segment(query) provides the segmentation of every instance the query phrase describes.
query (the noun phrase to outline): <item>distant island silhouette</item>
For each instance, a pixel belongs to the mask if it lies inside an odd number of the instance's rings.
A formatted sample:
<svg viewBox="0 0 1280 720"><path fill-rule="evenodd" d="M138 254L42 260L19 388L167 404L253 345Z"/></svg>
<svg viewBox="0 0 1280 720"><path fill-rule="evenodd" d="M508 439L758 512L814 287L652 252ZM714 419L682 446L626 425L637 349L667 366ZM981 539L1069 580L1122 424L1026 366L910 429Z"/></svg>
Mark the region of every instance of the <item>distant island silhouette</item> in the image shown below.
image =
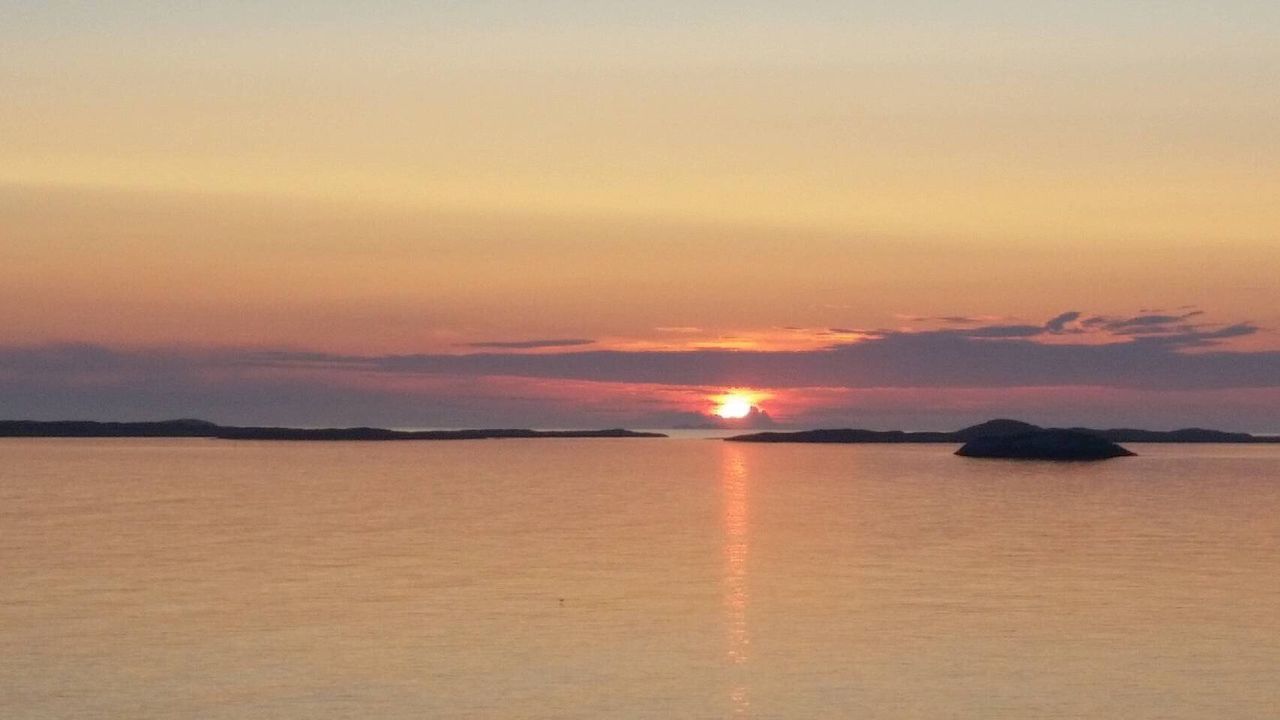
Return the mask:
<svg viewBox="0 0 1280 720"><path fill-rule="evenodd" d="M666 438L664 433L617 428L593 430L540 430L513 428L408 431L372 427L308 428L245 426L225 426L198 419L176 419L150 422L53 421L14 420L0 421L0 437L57 438L202 438L238 440L319 441L372 441L570 438ZM849 428L794 431L768 431L732 436L724 439L731 442L846 444L943 443L967 443L978 440L1052 431L1064 431L1099 438L1115 443L1280 443L1280 436L1264 436L1199 428L1159 431L1136 429L1045 428L1018 420L996 419L951 432L931 432L881 431Z"/></svg>
<svg viewBox="0 0 1280 720"><path fill-rule="evenodd" d="M1162 431L1125 428L1107 429L1073 428L1046 428L1022 421L1007 419L995 419L951 432L932 432L880 431L861 429L819 429L787 432L771 431L732 436L724 439L733 442L792 443L966 443L979 439L1005 437L1056 430L1066 431L1098 438L1114 443L1280 443L1280 437L1260 436L1242 433L1196 428Z"/></svg>
<svg viewBox="0 0 1280 720"><path fill-rule="evenodd" d="M57 438L204 438L234 440L305 441L383 441L566 438L663 438L666 434L622 429L578 430L484 429L405 431L365 427L307 429L303 428L223 426L196 418L150 422L44 421L0 421L0 437Z"/></svg>

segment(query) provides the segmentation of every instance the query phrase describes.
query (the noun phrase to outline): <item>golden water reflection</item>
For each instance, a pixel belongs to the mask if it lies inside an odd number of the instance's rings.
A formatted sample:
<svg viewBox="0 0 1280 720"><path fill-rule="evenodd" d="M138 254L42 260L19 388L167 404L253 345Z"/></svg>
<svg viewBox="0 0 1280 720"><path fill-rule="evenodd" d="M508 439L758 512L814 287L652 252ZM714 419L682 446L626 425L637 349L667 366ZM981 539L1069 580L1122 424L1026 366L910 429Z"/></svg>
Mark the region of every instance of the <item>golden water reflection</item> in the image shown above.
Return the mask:
<svg viewBox="0 0 1280 720"><path fill-rule="evenodd" d="M731 666L742 666L748 661L750 654L750 637L747 618L749 599L747 568L749 549L749 491L747 466L744 448L724 442L721 459L720 477L723 496L724 559L724 600L727 634L727 656ZM734 717L746 717L749 711L749 694L740 670L735 670L730 695L730 704Z"/></svg>

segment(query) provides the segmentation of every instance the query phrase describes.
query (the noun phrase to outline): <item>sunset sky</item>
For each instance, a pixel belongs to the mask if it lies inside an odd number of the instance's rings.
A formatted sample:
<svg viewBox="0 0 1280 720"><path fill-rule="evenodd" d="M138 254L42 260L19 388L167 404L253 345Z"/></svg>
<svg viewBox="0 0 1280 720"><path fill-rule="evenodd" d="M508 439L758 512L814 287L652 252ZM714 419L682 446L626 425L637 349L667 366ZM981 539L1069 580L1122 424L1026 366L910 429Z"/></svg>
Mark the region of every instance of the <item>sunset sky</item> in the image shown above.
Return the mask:
<svg viewBox="0 0 1280 720"><path fill-rule="evenodd" d="M0 418L155 419L189 415L230 423L660 427L697 421L737 387L781 424L947 429L1001 414L1050 423L1201 425L1280 433L1280 3L1247 0L786 2L312 2L0 2Z"/></svg>

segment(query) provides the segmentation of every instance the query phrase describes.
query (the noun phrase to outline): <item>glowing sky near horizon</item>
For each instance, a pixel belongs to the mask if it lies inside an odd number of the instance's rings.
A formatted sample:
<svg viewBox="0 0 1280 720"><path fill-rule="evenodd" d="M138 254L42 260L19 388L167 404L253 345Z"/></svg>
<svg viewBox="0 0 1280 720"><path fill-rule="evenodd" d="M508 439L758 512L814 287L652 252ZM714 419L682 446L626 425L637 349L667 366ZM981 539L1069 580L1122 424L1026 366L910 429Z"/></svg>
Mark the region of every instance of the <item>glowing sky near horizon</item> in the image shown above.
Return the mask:
<svg viewBox="0 0 1280 720"><path fill-rule="evenodd" d="M0 2L0 346L88 343L113 348L282 348L334 353L564 352L558 339L635 352L670 348L816 349L868 330L942 327L916 318L971 317L990 324L1039 323L1069 309L1119 316L1191 306L1219 325L1252 322L1260 331L1229 340L1236 350L1279 349L1280 309L1280 5L1270 2L831 2L368 2Z"/></svg>

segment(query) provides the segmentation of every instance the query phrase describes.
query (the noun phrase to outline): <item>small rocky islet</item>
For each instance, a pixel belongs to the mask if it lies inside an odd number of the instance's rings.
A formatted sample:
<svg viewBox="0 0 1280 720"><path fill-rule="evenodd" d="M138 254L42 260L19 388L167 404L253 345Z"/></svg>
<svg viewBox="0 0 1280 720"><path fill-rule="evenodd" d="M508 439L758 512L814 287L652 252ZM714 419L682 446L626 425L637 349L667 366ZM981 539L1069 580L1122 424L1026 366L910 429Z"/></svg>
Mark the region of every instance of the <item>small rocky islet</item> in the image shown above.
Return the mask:
<svg viewBox="0 0 1280 720"><path fill-rule="evenodd" d="M1059 429L1043 429L1007 435L978 437L964 444L955 454L963 457L995 459L1050 460L1057 461L1094 461L1135 455L1136 454L1116 443L1101 437L1078 431Z"/></svg>
<svg viewBox="0 0 1280 720"><path fill-rule="evenodd" d="M1104 429L1074 428L1046 428L1018 420L996 419L951 432L926 432L880 431L848 428L838 429L820 429L790 432L771 431L734 436L726 439L735 442L851 444L959 443L963 445L955 454L965 457L986 458L1053 460L1098 460L1136 455L1118 443L1125 442L1156 443L1276 443L1280 438L1197 428L1161 431L1126 428Z"/></svg>

